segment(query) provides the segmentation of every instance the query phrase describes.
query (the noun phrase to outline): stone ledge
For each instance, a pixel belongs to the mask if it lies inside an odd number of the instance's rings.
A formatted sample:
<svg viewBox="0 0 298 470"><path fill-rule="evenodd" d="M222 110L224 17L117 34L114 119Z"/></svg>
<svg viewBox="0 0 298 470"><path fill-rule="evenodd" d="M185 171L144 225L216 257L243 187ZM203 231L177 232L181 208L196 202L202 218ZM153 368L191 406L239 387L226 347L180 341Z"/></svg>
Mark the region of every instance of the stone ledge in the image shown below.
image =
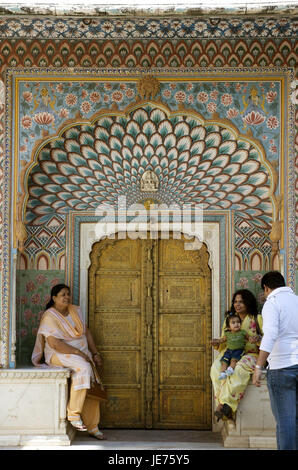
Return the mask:
<svg viewBox="0 0 298 470"><path fill-rule="evenodd" d="M41 368L30 367L15 369L0 369L0 394L1 398L0 417L0 446L4 446L57 445L70 445L75 434L75 430L66 422L66 408L68 397L68 380L71 370L63 368Z"/></svg>
<svg viewBox="0 0 298 470"><path fill-rule="evenodd" d="M236 422L230 421L225 421L221 430L224 446L228 448L253 448L276 449L275 421L272 414L269 395L267 385L266 378L262 378L260 387L255 387L250 379L245 394L238 407L236 415Z"/></svg>
<svg viewBox="0 0 298 470"><path fill-rule="evenodd" d="M49 378L53 379L58 378L62 378L62 379L70 377L70 370L66 368L57 368L59 367L54 368L48 367L50 368L27 367L29 368L5 369L0 369L0 380L7 378L12 379L16 379L20 378L25 380L45 378Z"/></svg>

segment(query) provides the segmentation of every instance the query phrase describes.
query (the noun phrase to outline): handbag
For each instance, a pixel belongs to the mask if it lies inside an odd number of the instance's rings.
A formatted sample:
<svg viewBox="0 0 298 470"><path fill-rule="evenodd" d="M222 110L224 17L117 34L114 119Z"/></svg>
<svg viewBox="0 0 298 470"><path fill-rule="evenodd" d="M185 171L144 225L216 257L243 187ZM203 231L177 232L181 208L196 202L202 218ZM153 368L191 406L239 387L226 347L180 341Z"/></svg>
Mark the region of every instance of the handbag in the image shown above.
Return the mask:
<svg viewBox="0 0 298 470"><path fill-rule="evenodd" d="M108 400L106 391L104 388L103 384L102 384L98 373L94 365L92 364L91 363L93 371L95 380L96 381L91 382L91 388L87 390L87 395L91 398L93 398L101 400Z"/></svg>
<svg viewBox="0 0 298 470"><path fill-rule="evenodd" d="M98 382L93 382L90 389L88 389L87 394L88 397L92 398L96 398L100 400L107 400L107 393L102 384L96 383Z"/></svg>

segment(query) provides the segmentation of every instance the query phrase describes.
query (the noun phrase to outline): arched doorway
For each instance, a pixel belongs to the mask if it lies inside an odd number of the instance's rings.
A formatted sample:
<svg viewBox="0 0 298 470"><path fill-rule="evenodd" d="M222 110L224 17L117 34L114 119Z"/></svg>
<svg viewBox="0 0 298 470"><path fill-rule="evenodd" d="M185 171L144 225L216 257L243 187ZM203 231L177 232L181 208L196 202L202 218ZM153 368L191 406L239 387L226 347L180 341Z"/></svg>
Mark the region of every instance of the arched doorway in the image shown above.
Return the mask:
<svg viewBox="0 0 298 470"><path fill-rule="evenodd" d="M205 244L200 250L185 250L184 244L186 239L168 239L127 239L104 240L94 243L91 255L91 264L89 270L89 325L104 360L103 379L109 393L109 401L102 406L102 423L104 427L174 429L211 429L211 384L209 378L209 371L211 363L211 350L210 346L212 317L211 310L211 270L208 264L209 255Z"/></svg>

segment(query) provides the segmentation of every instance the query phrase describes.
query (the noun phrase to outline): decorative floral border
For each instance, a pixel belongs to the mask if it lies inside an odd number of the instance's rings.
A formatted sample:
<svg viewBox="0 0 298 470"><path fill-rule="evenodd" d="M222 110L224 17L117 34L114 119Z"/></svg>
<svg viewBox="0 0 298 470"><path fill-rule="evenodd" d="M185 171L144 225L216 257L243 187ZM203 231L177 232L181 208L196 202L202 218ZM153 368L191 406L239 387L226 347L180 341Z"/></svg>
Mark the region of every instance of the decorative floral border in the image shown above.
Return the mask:
<svg viewBox="0 0 298 470"><path fill-rule="evenodd" d="M199 18L187 17L182 19L174 18L133 18L127 19L87 18L80 18L50 17L45 19L41 17L34 18L30 17L8 17L0 19L0 38L24 38L41 39L46 38L57 39L70 38L91 39L170 39L179 38L183 39L210 38L252 38L256 39L263 38L295 37L297 33L297 19L288 17L259 17L244 19L236 16L231 18Z"/></svg>

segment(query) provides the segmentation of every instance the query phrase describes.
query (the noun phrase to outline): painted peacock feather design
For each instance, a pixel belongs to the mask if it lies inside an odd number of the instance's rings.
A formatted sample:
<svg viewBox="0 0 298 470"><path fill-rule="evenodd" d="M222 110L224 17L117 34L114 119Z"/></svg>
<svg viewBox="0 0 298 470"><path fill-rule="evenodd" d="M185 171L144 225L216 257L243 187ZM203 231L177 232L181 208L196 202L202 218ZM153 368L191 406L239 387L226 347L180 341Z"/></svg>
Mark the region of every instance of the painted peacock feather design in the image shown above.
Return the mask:
<svg viewBox="0 0 298 470"><path fill-rule="evenodd" d="M249 219L256 225L267 227L271 222L270 182L268 170L262 161L257 147L252 140L236 133L231 127L215 120L204 122L198 115L182 112L168 113L166 109L149 103L137 106L127 114L103 115L97 118L93 123L75 124L63 132L57 139L49 141L40 152L37 163L30 173L28 182L29 192L26 219L29 224L43 224L54 214L65 214L71 210L94 210L101 204L106 203L116 205L119 196L126 196L127 206L151 197L152 193L141 192L141 178L145 171L151 170L159 179L158 191L154 193L154 199L166 204L202 204L203 209L214 210L231 209L236 211L238 217Z"/></svg>

